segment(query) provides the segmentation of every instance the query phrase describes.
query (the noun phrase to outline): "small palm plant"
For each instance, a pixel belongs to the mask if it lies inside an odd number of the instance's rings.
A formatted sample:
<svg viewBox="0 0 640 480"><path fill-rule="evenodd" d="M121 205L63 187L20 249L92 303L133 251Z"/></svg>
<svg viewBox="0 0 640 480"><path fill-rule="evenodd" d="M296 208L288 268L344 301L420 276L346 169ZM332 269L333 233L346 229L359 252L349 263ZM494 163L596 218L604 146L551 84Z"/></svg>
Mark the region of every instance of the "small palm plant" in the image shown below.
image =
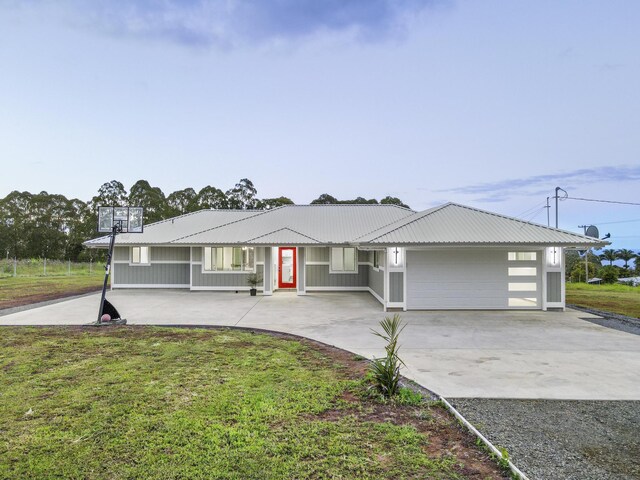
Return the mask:
<svg viewBox="0 0 640 480"><path fill-rule="evenodd" d="M399 392L400 368L405 365L398 355L399 346L398 341L399 336L406 325L402 325L402 321L399 314L395 314L392 318L386 317L380 323L383 333L378 332L372 329L373 334L383 339L387 342L385 349L386 353L385 357L379 358L374 358L369 368L374 382L373 388L377 389L384 397L391 398Z"/></svg>

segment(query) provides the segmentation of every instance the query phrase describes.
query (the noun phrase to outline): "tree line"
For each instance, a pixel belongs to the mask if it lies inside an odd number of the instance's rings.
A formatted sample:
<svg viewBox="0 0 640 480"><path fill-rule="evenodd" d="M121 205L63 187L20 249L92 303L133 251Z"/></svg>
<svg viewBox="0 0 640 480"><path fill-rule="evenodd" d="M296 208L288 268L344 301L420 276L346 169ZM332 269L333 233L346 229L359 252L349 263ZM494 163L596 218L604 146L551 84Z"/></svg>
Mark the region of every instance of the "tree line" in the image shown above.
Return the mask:
<svg viewBox="0 0 640 480"><path fill-rule="evenodd" d="M582 256L576 251L568 251L566 255L566 271L567 279L576 282L586 282L588 267L588 279L598 278L604 283L615 283L622 277L640 276L639 254L629 249L604 249L598 254L590 252L585 253L586 257ZM614 265L613 262L619 260L624 262L623 266ZM603 261L608 263L603 266ZM629 263L633 261L633 266Z"/></svg>
<svg viewBox="0 0 640 480"><path fill-rule="evenodd" d="M146 179L135 182L128 191L121 182L114 180L101 185L96 195L86 202L76 198L69 199L59 194L50 194L45 191L36 194L14 191L0 200L0 255L9 258L45 258L62 260L85 261L100 255L83 248L82 243L96 236L97 208L104 205L125 206L140 206L144 208L144 220L145 224L204 209L268 209L294 204L290 198L283 196L275 198L259 198L257 190L251 180L245 178L240 180L234 187L224 191L212 186L207 186L197 191L192 188L180 189L167 195L158 187L152 187ZM388 196L380 200L358 197L352 200L340 200L326 193L313 200L311 204L394 204L409 208L399 198Z"/></svg>

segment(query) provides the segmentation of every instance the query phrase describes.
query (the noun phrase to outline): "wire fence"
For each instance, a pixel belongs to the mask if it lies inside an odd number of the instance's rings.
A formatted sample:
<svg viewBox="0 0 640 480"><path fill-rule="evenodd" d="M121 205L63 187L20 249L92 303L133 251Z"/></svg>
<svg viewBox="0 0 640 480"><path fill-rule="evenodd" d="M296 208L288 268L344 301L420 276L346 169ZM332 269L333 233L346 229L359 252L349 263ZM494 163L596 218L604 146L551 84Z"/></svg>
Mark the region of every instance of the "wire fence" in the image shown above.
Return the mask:
<svg viewBox="0 0 640 480"><path fill-rule="evenodd" d="M0 260L0 277L25 277L48 276L81 276L104 275L104 264L93 262L77 262L46 259L41 258L37 259L13 259L9 258Z"/></svg>

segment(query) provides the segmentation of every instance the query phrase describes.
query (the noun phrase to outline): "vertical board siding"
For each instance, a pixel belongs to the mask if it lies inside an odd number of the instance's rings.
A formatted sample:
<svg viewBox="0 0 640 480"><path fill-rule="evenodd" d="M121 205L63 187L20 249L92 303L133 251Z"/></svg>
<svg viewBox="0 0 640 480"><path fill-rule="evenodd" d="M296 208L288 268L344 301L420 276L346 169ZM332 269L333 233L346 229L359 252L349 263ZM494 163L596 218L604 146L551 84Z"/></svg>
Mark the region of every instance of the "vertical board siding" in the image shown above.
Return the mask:
<svg viewBox="0 0 640 480"><path fill-rule="evenodd" d="M145 285L189 285L189 263L180 264L178 263L170 264L152 264L148 266L131 266L123 263L116 266L113 271L114 285L132 285L136 284Z"/></svg>
<svg viewBox="0 0 640 480"><path fill-rule="evenodd" d="M120 261L129 261L130 257L129 258L130 247L120 246L115 246L114 248L113 257L113 261L119 262Z"/></svg>
<svg viewBox="0 0 640 480"><path fill-rule="evenodd" d="M272 291L273 287L273 265L272 252L271 247L267 247L264 251L264 255L263 280L263 285L267 286L267 291Z"/></svg>
<svg viewBox="0 0 640 480"><path fill-rule="evenodd" d="M330 262L329 251L329 247L307 247L307 257L306 262Z"/></svg>
<svg viewBox="0 0 640 480"><path fill-rule="evenodd" d="M404 272L390 272L389 277L390 287L389 294L389 302L403 302L404 298Z"/></svg>
<svg viewBox="0 0 640 480"><path fill-rule="evenodd" d="M191 260L194 262L201 262L202 260L202 247L191 247Z"/></svg>
<svg viewBox="0 0 640 480"><path fill-rule="evenodd" d="M370 254L371 252L363 250L358 250L358 262L362 262L371 263L372 259L371 260Z"/></svg>
<svg viewBox="0 0 640 480"><path fill-rule="evenodd" d="M562 286L561 277L561 272L547 272L547 302L557 303L561 302L561 284Z"/></svg>
<svg viewBox="0 0 640 480"><path fill-rule="evenodd" d="M269 247L256 247L255 250L255 261L258 262L263 263L265 259L265 248L271 248Z"/></svg>
<svg viewBox="0 0 640 480"><path fill-rule="evenodd" d="M150 258L151 263L161 261L189 262L190 260L189 247L151 247L149 252Z"/></svg>
<svg viewBox="0 0 640 480"><path fill-rule="evenodd" d="M305 281L305 272L306 274L305 268L306 260L305 262L306 252L306 248L302 247L298 247L297 258L297 266L296 264L297 271L297 275L298 291L304 291L306 286Z"/></svg>
<svg viewBox="0 0 640 480"><path fill-rule="evenodd" d="M380 298L384 299L384 271L380 270L377 271L372 268L374 267L369 267L369 280L368 285Z"/></svg>
<svg viewBox="0 0 640 480"><path fill-rule="evenodd" d="M369 267L366 265L359 265L359 270L358 274L330 274L328 265L306 265L307 287L364 287L368 286L369 277L368 272Z"/></svg>
<svg viewBox="0 0 640 480"><path fill-rule="evenodd" d="M192 265L192 287L244 287L249 288L247 281L247 277L252 272L239 272L203 273L201 265ZM256 265L256 272L260 281L257 286L262 289L264 278L264 272L263 265Z"/></svg>

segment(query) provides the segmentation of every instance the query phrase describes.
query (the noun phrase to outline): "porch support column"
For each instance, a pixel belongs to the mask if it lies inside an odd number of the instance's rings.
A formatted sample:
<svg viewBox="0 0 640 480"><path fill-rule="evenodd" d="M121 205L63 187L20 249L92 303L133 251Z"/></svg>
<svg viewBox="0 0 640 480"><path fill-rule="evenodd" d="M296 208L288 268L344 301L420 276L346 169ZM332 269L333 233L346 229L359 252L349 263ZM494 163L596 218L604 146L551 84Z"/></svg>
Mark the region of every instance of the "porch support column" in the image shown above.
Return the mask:
<svg viewBox="0 0 640 480"><path fill-rule="evenodd" d="M297 250L297 295L306 295L306 275L305 266L306 262L305 259L306 253L304 247L298 247Z"/></svg>
<svg viewBox="0 0 640 480"><path fill-rule="evenodd" d="M273 271L272 248L270 247L264 247L264 264L263 287L264 285L263 295L267 296L271 296L273 293L272 289L273 283Z"/></svg>

